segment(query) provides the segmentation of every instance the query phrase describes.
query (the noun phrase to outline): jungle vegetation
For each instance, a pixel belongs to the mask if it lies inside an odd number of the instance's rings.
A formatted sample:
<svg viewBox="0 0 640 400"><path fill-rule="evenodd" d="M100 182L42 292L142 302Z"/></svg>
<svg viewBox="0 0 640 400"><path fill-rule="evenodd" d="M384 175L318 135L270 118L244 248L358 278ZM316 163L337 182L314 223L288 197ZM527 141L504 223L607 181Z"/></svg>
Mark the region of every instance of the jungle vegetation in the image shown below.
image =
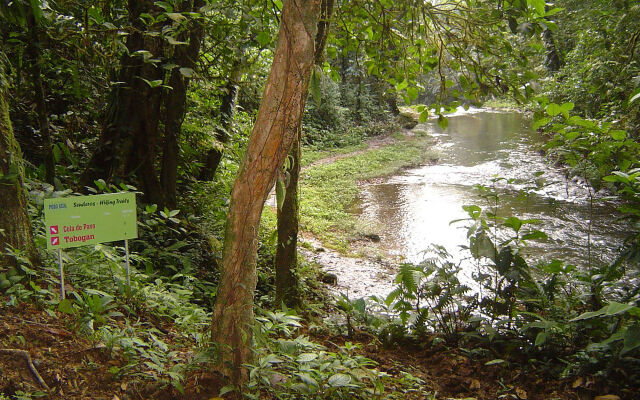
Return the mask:
<svg viewBox="0 0 640 400"><path fill-rule="evenodd" d="M384 349L447 355L485 368L461 389L447 389L450 396L489 398L633 398L640 381L640 109L640 4L633 0L445 0L439 1L229 0L14 0L0 2L0 325L0 399L113 397L118 398L441 398L425 378L406 365L383 370L372 358ZM616 203L631 228L611 265L576 266L559 259L545 264L519 255L526 242L546 237L527 220L498 217L490 181L484 189L490 204L466 206L470 256L490 272L476 278L489 296L474 299L459 281L446 249L438 248L422 263L398 265L397 288L385 298L352 299L345 295L334 298L320 280L323 274L299 253L300 213L317 215L308 228L318 238L339 228L355 186L331 192L323 201L301 198L306 193L319 196L319 186L351 176L371 177L386 168L382 159L396 159L395 167L420 161L424 149L414 142L362 158L368 166L319 170L305 191L300 168L330 154L363 150L371 137L390 135L433 117L446 130L448 113L459 107L480 106L486 101L504 102L532 115L532 125L548 139L543 150L550 161ZM58 255L46 250L43 199L124 191L138 194L138 238L131 241L131 287L126 285L124 249L120 241L70 249L63 254L70 294L63 301L57 293ZM84 344L94 357L40 349L44 341L30 330L34 325ZM33 382L21 381L7 371L22 368L9 359L21 355L45 376ZM324 326L328 315L344 317L336 326ZM492 382L486 392L478 393L484 375ZM335 207L330 218L321 217L326 207ZM264 206L273 190L276 206ZM28 353L45 359L33 365ZM500 228L508 238L491 234Z"/></svg>

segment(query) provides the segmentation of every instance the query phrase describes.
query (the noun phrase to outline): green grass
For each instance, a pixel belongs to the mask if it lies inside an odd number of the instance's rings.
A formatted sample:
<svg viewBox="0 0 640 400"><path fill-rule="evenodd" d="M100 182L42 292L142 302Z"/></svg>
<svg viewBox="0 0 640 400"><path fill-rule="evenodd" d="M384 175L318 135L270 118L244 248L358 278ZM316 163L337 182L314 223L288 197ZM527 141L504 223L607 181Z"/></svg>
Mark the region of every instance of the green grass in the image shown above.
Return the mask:
<svg viewBox="0 0 640 400"><path fill-rule="evenodd" d="M302 148L302 157L301 166L304 167L308 166L320 160L333 156L340 154L346 154L364 149L369 145L365 142L357 144L338 148L325 149L317 150L309 148Z"/></svg>
<svg viewBox="0 0 640 400"><path fill-rule="evenodd" d="M355 201L359 192L358 181L394 174L404 167L415 165L434 155L427 149L431 146L428 141L418 138L403 138L400 142L341 159L329 164L314 166L303 172L301 178L301 229L312 233L328 246L346 252L348 238L358 234L357 218L348 211Z"/></svg>

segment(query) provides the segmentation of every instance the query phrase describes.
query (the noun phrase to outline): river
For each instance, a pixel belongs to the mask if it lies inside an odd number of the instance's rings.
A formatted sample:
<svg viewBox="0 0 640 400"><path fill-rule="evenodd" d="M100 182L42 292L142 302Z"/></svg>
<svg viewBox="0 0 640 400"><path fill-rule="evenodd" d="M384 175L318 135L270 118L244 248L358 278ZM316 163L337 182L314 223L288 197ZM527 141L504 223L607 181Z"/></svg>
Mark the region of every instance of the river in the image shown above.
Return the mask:
<svg viewBox="0 0 640 400"><path fill-rule="evenodd" d="M468 244L464 222L449 224L453 220L468 217L462 206L475 204L487 209L490 205L479 193L476 185L492 186L492 179L499 177L518 181L507 185L503 180L494 185L498 195L498 214L502 216L515 216L522 219L537 219L541 222L534 227L548 234L548 239L540 242L530 241L525 253L530 261L560 259L582 267L589 265L589 253L592 265L607 263L613 259L628 229L625 224L615 219L615 207L601 200L603 195L595 194L591 202L589 188L577 181L566 179L561 169L549 165L539 150L544 138L530 128L530 122L522 113L471 108L449 116L449 127L443 131L434 120L413 128L415 133L438 139L435 148L440 156L436 163L404 171L398 175L363 184L360 200L353 208L361 223L373 225L381 238L379 246L399 258L416 264L425 257L425 252L432 244L443 245L463 267L461 280L473 286L472 268L468 253L459 246ZM350 291L355 297L374 294L384 296L392 289L394 269L383 263L384 271L375 271L374 264L362 267L360 272L352 266L329 268L341 278L340 289ZM531 184L534 179L543 184L540 189ZM539 171L544 174L537 177L533 174ZM528 192L529 196L522 196L522 190Z"/></svg>

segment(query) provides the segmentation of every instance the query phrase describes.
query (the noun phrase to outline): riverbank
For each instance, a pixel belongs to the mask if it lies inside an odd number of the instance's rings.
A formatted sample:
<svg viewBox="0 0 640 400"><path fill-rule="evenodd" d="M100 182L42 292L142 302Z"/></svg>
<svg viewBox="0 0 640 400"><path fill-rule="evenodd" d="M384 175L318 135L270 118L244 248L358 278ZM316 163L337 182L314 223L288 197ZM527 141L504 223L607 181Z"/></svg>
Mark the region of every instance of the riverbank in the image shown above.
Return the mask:
<svg viewBox="0 0 640 400"><path fill-rule="evenodd" d="M301 177L301 192L300 196L301 214L301 229L313 235L326 246L347 253L353 254L350 244L359 240L375 238L377 227L360 224L356 216L351 211L358 196L360 182L391 175L405 168L413 167L433 160L437 156L430 150L434 142L431 138L413 134L410 130L388 137L383 140L377 139L372 140L370 146L366 149L327 158L326 162L318 161L303 170Z"/></svg>

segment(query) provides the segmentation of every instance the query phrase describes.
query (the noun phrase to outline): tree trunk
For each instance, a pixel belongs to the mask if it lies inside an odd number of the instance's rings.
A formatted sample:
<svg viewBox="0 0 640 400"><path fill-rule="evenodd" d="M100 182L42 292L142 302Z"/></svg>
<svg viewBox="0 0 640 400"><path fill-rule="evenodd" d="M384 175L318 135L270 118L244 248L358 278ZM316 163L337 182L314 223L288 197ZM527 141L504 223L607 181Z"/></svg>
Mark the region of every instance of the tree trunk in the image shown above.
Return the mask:
<svg viewBox="0 0 640 400"><path fill-rule="evenodd" d="M240 384L246 380L247 374L243 365L251 360L251 355L254 295L257 280L256 271L258 226L264 203L274 183L278 169L282 166L297 132L303 114L314 56L314 42L320 8L320 0L288 0L284 2L281 18L279 38L270 73L244 160L234 184L226 226L222 265L221 279L213 312L212 327L212 340L220 345L222 361L222 371L230 377L233 383Z"/></svg>
<svg viewBox="0 0 640 400"><path fill-rule="evenodd" d="M118 80L120 84L113 89L98 146L90 160L80 179L81 187L93 184L93 181L101 178L108 182L115 176L124 177L131 174L137 174L142 189L145 193L146 201L163 204L162 192L155 168L155 149L158 139L158 125L162 95L160 87L151 87L143 78L150 82L163 79L163 70L150 62L145 62L144 57L136 52L142 50L150 52L154 58L160 58L162 50L162 38L146 35L147 27L139 18L142 13L154 13L154 5L152 0L129 0L128 6L130 19L133 29L127 40L128 53L123 56Z"/></svg>
<svg viewBox="0 0 640 400"><path fill-rule="evenodd" d="M9 246L24 251L32 262L38 262L38 256L33 242L31 226L28 214L23 179L23 162L20 148L14 136L9 114L9 110L6 95L7 86L1 63L0 66L0 265L14 265L15 260L5 255L5 251Z"/></svg>
<svg viewBox="0 0 640 400"><path fill-rule="evenodd" d="M195 69L196 64L204 31L200 21L196 21L194 26L189 29L189 45L175 46L174 61L178 66L172 70L169 81L171 88L166 94L164 101L164 107L166 112L161 177L160 183L164 194L165 205L173 210L177 207L177 171L178 167L179 139L182 124L186 111L186 97L189 81L188 77L181 72L179 68ZM189 1L184 2L182 10L197 12L203 4L203 0L195 0L191 6Z"/></svg>
<svg viewBox="0 0 640 400"><path fill-rule="evenodd" d="M31 59L31 73L33 82L36 107L38 118L39 131L43 141L43 145L42 154L44 163L45 175L45 181L51 185L55 185L55 161L53 153L53 145L49 128L49 124L42 79L41 56L40 49L41 45L39 37L39 27L30 8L29 9L27 23L30 39L26 49Z"/></svg>
<svg viewBox="0 0 640 400"><path fill-rule="evenodd" d="M545 49L546 49L545 66L550 72L558 72L562 65L559 53L556 46L553 36L552 32L548 28L543 30L542 34L543 42Z"/></svg>
<svg viewBox="0 0 640 400"><path fill-rule="evenodd" d="M223 147L228 141L230 137L229 133L236 107L240 80L242 72L240 59L239 55L234 62L230 73L229 80L225 87L225 93L220 106L220 119L215 134L215 138L219 145L209 150L206 159L204 168L200 176L201 180L212 180L221 161L223 153Z"/></svg>
<svg viewBox="0 0 640 400"><path fill-rule="evenodd" d="M297 247L299 220L299 181L301 153L301 136L302 130L300 125L297 129L297 134L290 153L291 166L288 170L288 178L282 182L285 186L285 195L281 209L277 209L277 227L278 237L275 262L275 271L276 307L283 303L291 308L300 304L298 280L295 272L297 268ZM334 0L322 0L321 10L315 42L314 62L317 66L322 64L324 59L324 49L326 45L334 4Z"/></svg>
<svg viewBox="0 0 640 400"><path fill-rule="evenodd" d="M300 304L298 285L298 280L295 272L297 268L297 247L299 220L299 210L298 187L300 168L301 149L300 145L301 135L301 127L299 127L297 136L289 153L291 165L288 171L288 178L284 179L285 195L282 205L277 211L277 244L275 260L275 286L276 294L275 299L276 307L280 307L283 303L289 307L294 307Z"/></svg>

